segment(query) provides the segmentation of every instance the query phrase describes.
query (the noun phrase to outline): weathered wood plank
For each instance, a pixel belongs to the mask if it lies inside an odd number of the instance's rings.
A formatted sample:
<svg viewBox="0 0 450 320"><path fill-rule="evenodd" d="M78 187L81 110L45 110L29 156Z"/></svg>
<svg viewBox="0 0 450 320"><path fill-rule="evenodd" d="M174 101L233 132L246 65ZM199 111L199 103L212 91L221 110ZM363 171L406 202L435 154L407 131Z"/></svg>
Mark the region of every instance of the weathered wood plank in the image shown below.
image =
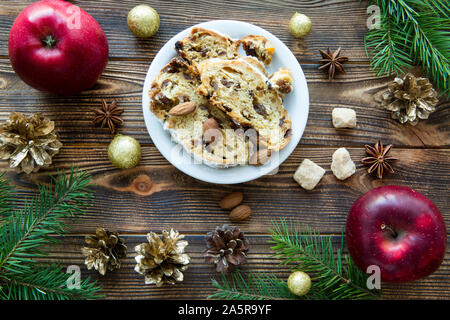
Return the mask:
<svg viewBox="0 0 450 320"><path fill-rule="evenodd" d="M374 137L389 141L399 146L431 147L450 146L450 132L448 124L450 120L450 102L443 101L436 112L430 115L430 119L421 122L415 127L401 124L390 118L390 113L380 106L380 96L386 89L389 78L377 78L370 70L368 66L350 65L346 74L329 83L324 73L317 69L317 64L302 64L308 82L310 97L310 110L307 126L301 141L303 145L335 145L358 146L372 142ZM123 116L125 123L120 132L136 137L141 143L149 143L150 139L143 119L141 99L142 87L149 64L148 61L129 62L123 61L111 61L99 82L93 89L75 97L60 97L42 93L30 88L15 75L7 59L0 59L0 121L7 119L11 110L29 113L39 111L56 121L56 126L64 142L69 143L109 143L111 136L107 129L93 128L92 121L94 116L93 109L99 107L102 99L111 100L116 97L126 110ZM354 129L335 130L331 122L331 112L334 107L348 107L357 110L358 126Z"/></svg>
<svg viewBox="0 0 450 320"><path fill-rule="evenodd" d="M151 5L160 13L161 25L158 34L149 39L137 39L127 30L126 17L129 9L141 2L126 0L75 1L95 17L104 28L110 44L110 63L95 88L74 97L57 97L38 92L25 85L13 72L7 58L7 41L9 30L16 16L30 2L21 0L0 1L0 121L4 121L11 111L32 112L40 111L55 120L65 146L50 170L28 176L8 171L7 175L18 186L21 203L35 192L35 183L47 181L47 174L74 163L92 174L96 199L86 216L73 223L73 235L65 238L62 245L55 248L52 258L62 260L64 264L83 264L79 249L83 241L81 234L93 233L98 225L127 234L130 254L121 270L100 279L109 298L203 298L212 292L209 279L214 275L212 267L205 265L201 256L204 246L202 235L218 225L229 223L227 213L218 208L218 202L225 194L234 190L244 190L245 201L254 211L252 218L239 224L252 240L251 261L245 269L262 271L287 277L287 269L277 266L277 261L270 257L266 234L272 220L282 216L311 226L324 233L339 235L344 226L347 213L353 201L364 192L382 184L399 184L412 187L428 196L442 210L446 224L450 225L449 199L450 121L449 102L442 102L437 112L416 127L403 126L390 119L389 114L379 106L380 97L390 78L376 78L370 69L363 45L367 14L365 2L340 0L311 2L260 0L216 2L201 0L193 5L187 1L152 1ZM224 17L224 7L227 18L251 22L275 34L291 49L301 63L308 82L311 103L308 123L300 145L276 174L236 186L221 186L204 183L187 176L170 165L152 144L142 119L141 94L144 78L151 60L166 41L180 31L196 23ZM172 227L190 235L192 263L181 286L158 288L146 286L141 276L134 272L133 246L145 240L144 234L150 230L158 231ZM92 108L99 106L103 98L110 100L117 97L125 109L125 125L120 132L136 137L143 144L143 160L138 168L123 171L113 168L107 160L106 147L112 136L105 130L92 128ZM450 299L450 258L448 252L444 263L436 273L426 279L403 285L385 285L385 298L411 298ZM402 160L395 165L396 173L380 182L368 176L359 161L364 154L363 145L378 139L397 145L392 154ZM351 61L346 67L348 73L331 82L318 69L318 49L335 48L340 46ZM325 168L327 173L316 190L307 193L292 180L292 175L303 158L309 158ZM338 146L350 146L350 152L359 169L354 176L343 182L337 181L330 171L331 154ZM354 108L358 115L358 128L351 130L336 131L331 124L331 109L338 106ZM289 18L297 10L307 14L313 21L313 32L303 40L293 39L287 28ZM0 162L0 170L6 169L6 163ZM83 269L83 275L96 275Z"/></svg>
<svg viewBox="0 0 450 320"><path fill-rule="evenodd" d="M278 37L302 60L315 60L320 59L317 49L344 47L348 55L355 61L367 61L362 44L364 35L366 31L366 21L368 17L366 13L367 4L363 2L338 0L334 1L326 1L302 2L293 0L285 1L266 1L252 0L243 2L238 0L226 1L195 1L195 5L187 1L152 1L151 5L159 12L161 22L160 29L156 35L148 39L137 39L128 29L126 19L129 9L142 2L129 0L119 1L108 0L95 2L87 1L74 2L92 15L100 24L106 33L110 48L110 57L115 58L140 59L147 59L154 56L165 43L169 39L179 32L195 24L211 20L222 19L240 20L255 24L266 29ZM8 53L7 43L10 28L16 17L30 2L21 0L5 0L0 3L0 56L6 57ZM311 18L313 25L312 31L308 37L302 40L298 40L291 36L288 29L289 20L295 11L303 12Z"/></svg>
<svg viewBox="0 0 450 320"><path fill-rule="evenodd" d="M218 203L223 196L232 191L241 190L245 195L245 203L253 208L252 218L240 224L250 233L266 233L271 221L280 217L293 218L318 229L322 232L340 234L345 224L347 213L353 201L363 193L377 186L393 184L397 184L409 186L428 196L440 209L446 222L450 225L450 199L449 166L450 150L393 149L392 155L400 159L395 165L396 173L381 181L369 176L359 161L364 155L364 148L349 148L352 158L357 163L357 173L344 182L338 181L330 171L331 156L336 148L318 148L298 147L281 167L276 175L266 176L254 181L238 185L215 185L202 182L183 174L164 160L154 147L143 147L143 158L138 168L122 171L114 168L109 164L105 146L68 145L63 148L61 153L54 158L55 162L51 172L59 168L67 168L73 163L92 174L95 185L95 201L85 217L78 219L74 225L73 232L86 233L100 225L123 232L145 233L149 227L160 229L173 227L183 232L206 232L219 224L229 223L228 213L219 208ZM309 158L327 170L326 174L316 189L308 192L300 188L292 178L293 173L304 158ZM18 186L24 198L35 187L35 183L47 180L47 172L27 175L8 172L7 176ZM1 170L6 169L6 163L1 161Z"/></svg>
<svg viewBox="0 0 450 320"><path fill-rule="evenodd" d="M159 288L145 284L142 276L134 272L135 258L134 246L147 240L142 236L123 236L128 247L127 256L120 269L103 276L98 275L94 270L90 271L86 269L80 249L84 244L84 236L66 236L61 244L53 248L51 258L62 261L66 265L79 265L82 272L82 278L89 276L93 279L98 280L107 299L204 299L215 291L211 284L211 279L215 277L220 281L220 277L215 271L213 265L205 264L202 254L205 249L205 243L202 235L189 235L185 238L189 243L186 249L191 258L189 268L184 274L185 278L184 282L173 286L164 286ZM450 299L450 281L448 274L450 267L450 255L448 252L440 268L433 274L426 278L406 284L382 284L383 298L388 299ZM242 267L242 270L252 272L262 272L273 275L277 275L280 279L287 279L289 272L289 266L278 266L279 260L269 256L272 252L268 243L269 236L249 236L250 248L248 255L248 264ZM160 232L157 228L148 227L153 231ZM334 237L337 246L340 238Z"/></svg>

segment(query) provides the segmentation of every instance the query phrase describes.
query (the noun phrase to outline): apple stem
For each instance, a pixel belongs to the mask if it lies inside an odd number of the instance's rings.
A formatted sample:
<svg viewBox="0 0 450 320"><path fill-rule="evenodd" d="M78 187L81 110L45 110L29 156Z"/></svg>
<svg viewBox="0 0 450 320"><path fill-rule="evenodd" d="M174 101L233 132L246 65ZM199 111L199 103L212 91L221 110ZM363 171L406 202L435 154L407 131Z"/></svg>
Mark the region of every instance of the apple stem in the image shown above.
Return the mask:
<svg viewBox="0 0 450 320"><path fill-rule="evenodd" d="M56 46L57 42L57 40L51 35L47 35L45 38L41 39L41 40L46 47L49 48L54 48Z"/></svg>
<svg viewBox="0 0 450 320"><path fill-rule="evenodd" d="M394 239L397 238L398 234L397 232L390 227L384 224L382 224L381 227L382 230L386 230Z"/></svg>

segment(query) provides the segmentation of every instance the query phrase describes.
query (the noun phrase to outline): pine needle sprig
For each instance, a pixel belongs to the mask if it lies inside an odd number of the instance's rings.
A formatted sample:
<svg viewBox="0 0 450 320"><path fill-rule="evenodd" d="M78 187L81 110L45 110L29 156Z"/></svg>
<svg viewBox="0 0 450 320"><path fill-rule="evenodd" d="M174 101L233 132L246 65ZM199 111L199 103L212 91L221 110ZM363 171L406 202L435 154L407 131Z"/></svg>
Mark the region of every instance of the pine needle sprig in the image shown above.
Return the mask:
<svg viewBox="0 0 450 320"><path fill-rule="evenodd" d="M398 43L403 43L406 47L409 40L407 32L398 27L390 17L382 17L381 20L380 29L376 29L368 33L365 38L365 49L368 56L372 55L371 64L378 76L385 74L389 75L394 74L399 74L403 73L405 69L410 68L413 62L408 53L403 50L403 46L399 46Z"/></svg>
<svg viewBox="0 0 450 320"><path fill-rule="evenodd" d="M279 280L276 276L270 275L263 273L251 273L244 277L241 271L237 270L229 276L229 280L225 275L222 275L222 282L220 283L213 278L212 283L217 290L214 294L207 297L209 299L243 300L266 300L289 299L297 299L298 297L292 294L289 290L286 281Z"/></svg>
<svg viewBox="0 0 450 320"><path fill-rule="evenodd" d="M14 188L10 185L10 181L9 180L4 178L5 173L4 172L0 174L0 221L3 221L4 217L8 215L11 212L13 199L12 200L12 196Z"/></svg>
<svg viewBox="0 0 450 320"><path fill-rule="evenodd" d="M86 171L77 170L72 167L67 177L64 171L53 177L51 183L39 187L39 193L37 197L26 203L24 209L9 215L0 227L0 242L2 246L0 250L0 283L1 297L24 298L46 298L69 299L77 297L88 299L97 296L100 288L87 279L80 288L69 291L61 287L68 276L59 272L62 268L53 266L44 266L36 260L47 256L50 245L59 241L53 236L65 234L69 228L66 222L67 219L72 219L83 214L88 206L92 197L92 192L88 190L90 183L90 176Z"/></svg>
<svg viewBox="0 0 450 320"><path fill-rule="evenodd" d="M371 299L378 298L379 293L375 291L367 289L366 282L369 276L354 266L350 258L342 254L343 234L341 238L341 247L335 250L330 236L322 236L317 232L307 227L302 228L298 223L288 224L284 219L278 222L274 222L271 236L272 240L268 242L274 245L271 249L276 252L274 256L280 259L282 265L294 265L294 270L300 270L311 275L313 283L312 287L323 293L327 298L332 300L343 299Z"/></svg>
<svg viewBox="0 0 450 320"><path fill-rule="evenodd" d="M413 24L413 29L411 32L413 39L411 48L417 57L417 61L424 69L427 75L433 78L436 83L443 93L448 94L449 92L450 65L449 61L450 57L450 17L444 18L436 17L429 14L421 14L417 19L419 24ZM446 25L446 30L436 29L436 25Z"/></svg>
<svg viewBox="0 0 450 320"><path fill-rule="evenodd" d="M227 278L225 275L222 275L221 284L215 279L212 280L212 284L217 290L215 293L207 297L208 299L225 300L323 300L328 298L315 288L311 288L310 292L306 295L300 297L295 295L290 292L286 281L278 278L274 275L270 275L260 272L249 273L244 277L241 271L237 270Z"/></svg>
<svg viewBox="0 0 450 320"><path fill-rule="evenodd" d="M402 74L413 65L421 65L426 75L431 78L443 96L449 93L450 63L450 10L448 5L445 1L439 0L422 1L416 0L369 0L369 4L376 4L380 9L380 29L370 29L365 38L365 47L367 55L371 58L371 65L378 75Z"/></svg>
<svg viewBox="0 0 450 320"><path fill-rule="evenodd" d="M76 290L68 288L67 283L71 274L65 273L62 267L58 264L52 264L50 265L36 265L32 273L27 273L13 277L10 281L5 282L4 286L0 292L0 299L11 300L66 300L95 299L103 296L98 293L98 289L95 282L90 281L87 279L80 281L80 289Z"/></svg>
<svg viewBox="0 0 450 320"><path fill-rule="evenodd" d="M312 286L307 295L300 297L294 295L289 291L286 280L280 279L276 276L257 272L249 272L245 278L239 270L227 277L223 274L221 283L214 279L212 281L213 287L218 290L207 298L212 299L219 299L234 300L238 299L263 300L286 299L318 299L323 300L354 299L377 299L381 292L367 289L366 284L368 276L356 267L350 257L343 255L344 235L341 236L341 247L335 250L330 236L322 236L310 228L303 228L297 223L288 224L285 220L274 221L271 233L271 238L268 242L272 244L271 248L274 252L274 256L280 259L280 265L289 265L293 271L300 270L309 274L312 280Z"/></svg>
<svg viewBox="0 0 450 320"><path fill-rule="evenodd" d="M29 271L32 266L33 258L45 255L44 246L50 244L54 244L57 239L51 236L55 234L62 235L69 228L64 219L73 217L83 214L87 204L91 195L86 189L90 182L89 175L83 171L76 171L72 168L68 177L62 172L56 178L52 178L52 183L38 187L39 191L39 195L32 201L27 203L22 211L18 213L10 215L8 223L2 226L8 230L1 230L1 236L5 237L2 242L6 244L0 250L0 254L4 257L0 266L3 270L12 272Z"/></svg>

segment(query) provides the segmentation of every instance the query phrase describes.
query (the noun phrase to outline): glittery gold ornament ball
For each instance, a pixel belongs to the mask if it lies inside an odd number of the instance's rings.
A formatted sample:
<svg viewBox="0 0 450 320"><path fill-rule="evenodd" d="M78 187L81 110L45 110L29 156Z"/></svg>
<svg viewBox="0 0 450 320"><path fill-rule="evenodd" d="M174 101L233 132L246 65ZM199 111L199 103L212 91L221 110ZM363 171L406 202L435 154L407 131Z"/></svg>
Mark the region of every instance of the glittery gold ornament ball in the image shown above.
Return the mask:
<svg viewBox="0 0 450 320"><path fill-rule="evenodd" d="M158 30L160 25L160 21L158 13L151 7L147 5L143 4L137 6L130 10L127 17L127 23L130 30L133 33L138 37L149 37L155 34Z"/></svg>
<svg viewBox="0 0 450 320"><path fill-rule="evenodd" d="M307 36L310 32L312 28L312 23L309 17L303 14L297 12L291 17L290 21L289 26L290 33L295 37L300 38Z"/></svg>
<svg viewBox="0 0 450 320"><path fill-rule="evenodd" d="M111 142L108 148L108 157L111 163L115 166L122 169L127 169L135 167L139 162L141 158L141 150L139 142L135 139L129 136L118 134Z"/></svg>
<svg viewBox="0 0 450 320"><path fill-rule="evenodd" d="M311 280L309 276L309 275L304 272L300 271L294 271L289 277L287 281L289 290L292 294L299 296L302 296L308 293L311 287Z"/></svg>

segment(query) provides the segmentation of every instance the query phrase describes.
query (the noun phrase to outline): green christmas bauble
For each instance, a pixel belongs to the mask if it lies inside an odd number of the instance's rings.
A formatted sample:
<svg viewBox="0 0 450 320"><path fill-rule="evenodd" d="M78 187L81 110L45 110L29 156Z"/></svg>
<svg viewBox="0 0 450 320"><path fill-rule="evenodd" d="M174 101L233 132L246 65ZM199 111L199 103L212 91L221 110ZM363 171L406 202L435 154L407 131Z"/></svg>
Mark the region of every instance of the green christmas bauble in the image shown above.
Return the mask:
<svg viewBox="0 0 450 320"><path fill-rule="evenodd" d="M312 23L309 17L303 14L296 12L292 17L289 24L289 28L290 32L294 37L301 38L307 36L310 32L312 28Z"/></svg>
<svg viewBox="0 0 450 320"><path fill-rule="evenodd" d="M158 30L160 25L160 21L158 13L151 7L147 5L143 4L135 7L128 12L127 23L130 31L138 37L149 37L155 34Z"/></svg>
<svg viewBox="0 0 450 320"><path fill-rule="evenodd" d="M298 296L302 296L308 293L311 287L311 280L309 276L309 275L304 272L300 271L294 271L289 277L287 281L288 287L290 292Z"/></svg>
<svg viewBox="0 0 450 320"><path fill-rule="evenodd" d="M122 169L127 169L135 167L139 162L141 158L141 148L139 142L135 139L129 136L118 134L114 138L109 145L108 150L108 157L111 163L115 166Z"/></svg>

